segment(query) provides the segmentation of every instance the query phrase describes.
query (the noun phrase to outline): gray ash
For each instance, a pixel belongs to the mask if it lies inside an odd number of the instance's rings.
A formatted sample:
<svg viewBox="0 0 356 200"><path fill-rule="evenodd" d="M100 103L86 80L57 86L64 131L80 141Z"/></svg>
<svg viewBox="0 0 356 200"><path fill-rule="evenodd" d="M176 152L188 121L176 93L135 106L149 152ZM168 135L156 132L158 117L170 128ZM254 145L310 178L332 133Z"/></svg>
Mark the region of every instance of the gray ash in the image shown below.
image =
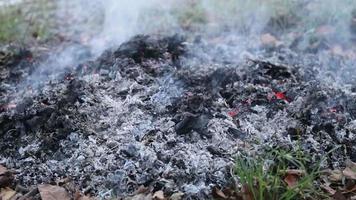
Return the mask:
<svg viewBox="0 0 356 200"><path fill-rule="evenodd" d="M329 155L326 165L338 168L346 158L356 159L355 139L356 129L356 119L355 94L342 88L333 87L318 79L319 65L317 56L298 56L287 49L280 49L275 53L263 52L256 58L236 62L233 54L227 54L222 58L207 60L199 52L207 48L213 51L215 47L208 44L186 42L183 37L136 36L115 50L108 50L95 60L82 63L78 67L69 69L57 79L47 81L41 89L29 89L14 93L20 89L11 83L14 74L26 71L31 74L32 63L1 68L2 108L0 115L0 163L17 170L17 182L28 186L40 183L51 183L68 176L83 191L102 197L117 195L127 196L143 185L154 191L162 190L168 195L182 190L186 198L206 199L210 197L211 187L215 185L224 186L231 184L230 170L234 163L234 156L252 146L263 143L268 146L281 146L292 149L299 140L304 150L319 158L337 145L342 146ZM282 56L289 58L281 60Z"/></svg>

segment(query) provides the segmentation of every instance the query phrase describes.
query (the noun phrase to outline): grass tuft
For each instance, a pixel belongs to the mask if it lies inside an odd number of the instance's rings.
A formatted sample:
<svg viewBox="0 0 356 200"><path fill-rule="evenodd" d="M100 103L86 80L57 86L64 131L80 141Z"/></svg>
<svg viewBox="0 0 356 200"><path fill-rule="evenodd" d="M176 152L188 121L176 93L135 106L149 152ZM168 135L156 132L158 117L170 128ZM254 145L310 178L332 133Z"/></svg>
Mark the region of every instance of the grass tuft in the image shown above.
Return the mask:
<svg viewBox="0 0 356 200"><path fill-rule="evenodd" d="M324 160L322 159L318 162L313 164L310 157L301 150L297 150L293 152L289 152L285 150L277 149L253 158L251 157L241 155L237 158L235 168L235 173L239 180L241 185L241 193L249 197L245 199L266 200L282 200L305 199L327 199L328 196L325 194L317 184L321 170L320 168L321 164Z"/></svg>

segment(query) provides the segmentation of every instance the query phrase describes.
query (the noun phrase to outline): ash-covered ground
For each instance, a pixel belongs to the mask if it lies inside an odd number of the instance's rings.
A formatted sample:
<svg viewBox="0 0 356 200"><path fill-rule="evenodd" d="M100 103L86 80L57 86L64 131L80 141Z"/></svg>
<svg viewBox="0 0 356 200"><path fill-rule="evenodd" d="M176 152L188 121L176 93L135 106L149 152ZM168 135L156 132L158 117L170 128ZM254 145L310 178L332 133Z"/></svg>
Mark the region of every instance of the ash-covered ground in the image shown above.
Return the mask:
<svg viewBox="0 0 356 200"><path fill-rule="evenodd" d="M265 146L293 149L300 144L303 150L314 156L316 161L327 154L328 158L324 168L341 167L346 159L356 160L356 86L353 77L352 59L346 60L325 50L325 55L295 50L291 46L238 48L247 44L245 39L222 37L206 39L197 36L189 39L177 35L169 37L159 36L136 36L116 48L108 50L95 60L84 62L78 66L62 68L55 78L42 78L51 74L36 68L38 64L29 51L16 51L1 68L0 163L16 171L16 182L27 187L41 183L54 183L69 177L81 191L103 198L114 196L126 196L133 193L142 185L153 191L162 190L168 196L182 191L185 199L210 199L212 185L225 186L232 184L232 169L235 157L241 152L257 152ZM341 146L331 153L326 153L337 146ZM341 78L345 73L349 79ZM85 50L78 57L85 56Z"/></svg>

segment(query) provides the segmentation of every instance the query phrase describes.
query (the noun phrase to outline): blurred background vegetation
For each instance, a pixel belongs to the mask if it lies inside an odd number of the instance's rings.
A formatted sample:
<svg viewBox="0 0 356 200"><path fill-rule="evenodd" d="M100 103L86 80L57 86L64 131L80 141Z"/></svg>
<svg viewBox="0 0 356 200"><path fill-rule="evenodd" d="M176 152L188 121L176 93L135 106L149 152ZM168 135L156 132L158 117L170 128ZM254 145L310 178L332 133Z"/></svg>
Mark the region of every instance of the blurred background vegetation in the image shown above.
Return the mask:
<svg viewBox="0 0 356 200"><path fill-rule="evenodd" d="M55 4L50 2L46 0L25 0L20 2L8 0L2 0L0 6L0 42L7 42L16 41L21 42L29 37L34 38L41 40L46 40L51 34L50 30L55 28L54 25L54 13L50 11L55 9Z"/></svg>
<svg viewBox="0 0 356 200"><path fill-rule="evenodd" d="M325 25L331 25L337 29L339 33L336 37L339 41L348 37L351 14L356 7L356 0L314 0L310 1L304 0L189 0L172 1L157 1L161 4L170 4L169 8L163 9L159 7L140 11L140 22L139 29L142 33L159 32L175 32L179 30L202 30L213 29L218 32L231 30L249 34L265 31L272 32L276 30L281 31L291 30L306 33L312 32L319 27ZM112 1L86 0L0 0L0 43L37 41L38 42L45 42L55 37L60 38L81 37L81 33L95 34L101 31L105 16L103 4ZM270 29L266 31L266 24Z"/></svg>

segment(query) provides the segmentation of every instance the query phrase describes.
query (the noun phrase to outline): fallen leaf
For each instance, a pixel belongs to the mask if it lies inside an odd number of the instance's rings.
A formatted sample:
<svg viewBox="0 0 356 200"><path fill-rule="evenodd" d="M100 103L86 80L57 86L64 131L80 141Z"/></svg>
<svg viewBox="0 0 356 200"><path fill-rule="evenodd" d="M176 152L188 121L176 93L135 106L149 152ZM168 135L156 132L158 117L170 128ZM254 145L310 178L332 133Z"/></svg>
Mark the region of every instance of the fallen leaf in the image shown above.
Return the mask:
<svg viewBox="0 0 356 200"><path fill-rule="evenodd" d="M288 187L292 188L292 187L296 186L298 182L298 177L300 176L293 174L287 174L284 179L285 182L287 183Z"/></svg>
<svg viewBox="0 0 356 200"><path fill-rule="evenodd" d="M349 168L345 168L345 170L343 170L343 175L347 178L352 180L356 180L356 171L353 170Z"/></svg>
<svg viewBox="0 0 356 200"><path fill-rule="evenodd" d="M356 185L353 186L353 187L344 191L342 191L343 194L347 194L351 193L356 192Z"/></svg>
<svg viewBox="0 0 356 200"><path fill-rule="evenodd" d="M0 166L0 175L4 174L7 170L7 168L1 165Z"/></svg>
<svg viewBox="0 0 356 200"><path fill-rule="evenodd" d="M179 192L175 192L177 193L172 194L170 198L168 199L171 200L181 200L184 194L185 193Z"/></svg>
<svg viewBox="0 0 356 200"><path fill-rule="evenodd" d="M70 198L67 192L64 188L58 186L46 184L45 184L37 186L40 193L42 200L70 200Z"/></svg>
<svg viewBox="0 0 356 200"><path fill-rule="evenodd" d="M124 198L127 200L152 200L153 198L152 199L152 194L141 194L143 193L139 194L133 196L129 198Z"/></svg>
<svg viewBox="0 0 356 200"><path fill-rule="evenodd" d="M88 196L82 196L78 199L81 200L93 200L95 199Z"/></svg>
<svg viewBox="0 0 356 200"><path fill-rule="evenodd" d="M343 174L341 170L332 170L331 172L330 170L330 175L328 177L329 180L333 182L338 182L342 180L343 176Z"/></svg>
<svg viewBox="0 0 356 200"><path fill-rule="evenodd" d="M173 194L172 194L170 198L169 196L169 200L181 200L184 194L183 192L177 192Z"/></svg>
<svg viewBox="0 0 356 200"><path fill-rule="evenodd" d="M253 194L248 185L243 185L242 188L242 199L245 200L254 200L254 198Z"/></svg>
<svg viewBox="0 0 356 200"><path fill-rule="evenodd" d="M215 187L213 187L212 192L213 197L217 199L228 199L228 198L219 188Z"/></svg>
<svg viewBox="0 0 356 200"><path fill-rule="evenodd" d="M81 193L81 192L77 190L74 194L73 200L92 200L94 199L89 196L87 196Z"/></svg>
<svg viewBox="0 0 356 200"><path fill-rule="evenodd" d="M10 200L14 195L15 197L16 192L13 190L7 187L5 188L1 188L0 195L0 199L3 200Z"/></svg>
<svg viewBox="0 0 356 200"><path fill-rule="evenodd" d="M356 163L351 161L352 160L347 160L346 162L346 166L352 169L352 170L356 170Z"/></svg>
<svg viewBox="0 0 356 200"><path fill-rule="evenodd" d="M134 193L134 194L147 193L149 190L149 188L143 186L139 186L139 187Z"/></svg>
<svg viewBox="0 0 356 200"><path fill-rule="evenodd" d="M163 191L159 190L160 191L156 191L153 195L153 199L158 200L164 200L165 199Z"/></svg>
<svg viewBox="0 0 356 200"><path fill-rule="evenodd" d="M338 191L332 196L334 200L347 200L345 196L339 191Z"/></svg>
<svg viewBox="0 0 356 200"><path fill-rule="evenodd" d="M76 193L75 191L73 199L75 200L79 200L82 196L80 192L81 191L76 190Z"/></svg>
<svg viewBox="0 0 356 200"><path fill-rule="evenodd" d="M304 170L294 169L288 169L287 171L286 169L286 174L290 174L300 176L298 177L305 175L305 171Z"/></svg>
<svg viewBox="0 0 356 200"><path fill-rule="evenodd" d="M39 193L38 189L39 188L35 187L31 189L19 199L17 200L26 200L33 199L33 197Z"/></svg>
<svg viewBox="0 0 356 200"><path fill-rule="evenodd" d="M335 190L329 186L327 185L321 185L322 188L330 194L333 195L336 193L336 190Z"/></svg>
<svg viewBox="0 0 356 200"><path fill-rule="evenodd" d="M8 185L12 185L11 184L14 179L14 178L13 174L9 171L6 171L1 174L0 175L0 188L10 186Z"/></svg>

